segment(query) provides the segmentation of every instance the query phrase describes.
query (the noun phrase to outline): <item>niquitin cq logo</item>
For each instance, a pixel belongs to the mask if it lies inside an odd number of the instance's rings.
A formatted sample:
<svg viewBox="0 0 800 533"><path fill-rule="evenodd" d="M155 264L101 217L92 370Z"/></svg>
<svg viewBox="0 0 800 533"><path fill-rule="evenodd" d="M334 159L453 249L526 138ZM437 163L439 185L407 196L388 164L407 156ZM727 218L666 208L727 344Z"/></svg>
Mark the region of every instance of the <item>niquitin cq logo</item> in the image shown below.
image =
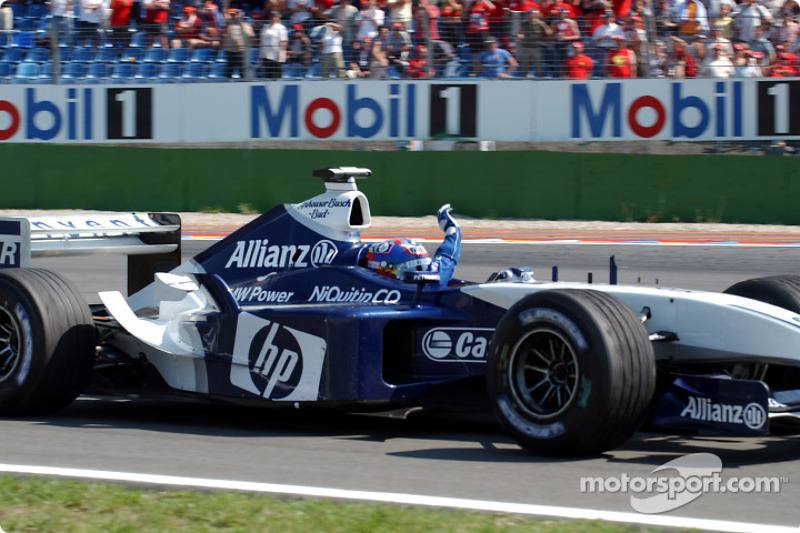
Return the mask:
<svg viewBox="0 0 800 533"><path fill-rule="evenodd" d="M39 93L33 88L26 88L22 100L11 99L0 100L0 141L11 140L94 140L96 135L95 128L95 109L94 94L97 89L89 88L80 89L74 88L49 90ZM106 139L152 139L152 88L110 88L105 90L106 101L105 112ZM40 93L48 94L49 98L39 98Z"/></svg>

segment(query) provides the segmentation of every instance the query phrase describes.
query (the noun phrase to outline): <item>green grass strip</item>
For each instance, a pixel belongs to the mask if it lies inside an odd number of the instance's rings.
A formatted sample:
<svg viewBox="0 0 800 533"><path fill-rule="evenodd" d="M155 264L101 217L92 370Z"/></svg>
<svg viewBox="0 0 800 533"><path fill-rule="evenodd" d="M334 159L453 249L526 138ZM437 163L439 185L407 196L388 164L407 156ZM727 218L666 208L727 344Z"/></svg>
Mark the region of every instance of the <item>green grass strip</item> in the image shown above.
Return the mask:
<svg viewBox="0 0 800 533"><path fill-rule="evenodd" d="M347 502L321 499L284 498L235 492L221 492L163 491L106 483L3 476L0 480L0 525L6 533L34 532L39 533L101 532L105 533L176 532L344 532L348 533L369 532L476 532L578 532L611 533L645 531L639 527L583 521L553 521L524 516L493 513L455 511L395 505Z"/></svg>

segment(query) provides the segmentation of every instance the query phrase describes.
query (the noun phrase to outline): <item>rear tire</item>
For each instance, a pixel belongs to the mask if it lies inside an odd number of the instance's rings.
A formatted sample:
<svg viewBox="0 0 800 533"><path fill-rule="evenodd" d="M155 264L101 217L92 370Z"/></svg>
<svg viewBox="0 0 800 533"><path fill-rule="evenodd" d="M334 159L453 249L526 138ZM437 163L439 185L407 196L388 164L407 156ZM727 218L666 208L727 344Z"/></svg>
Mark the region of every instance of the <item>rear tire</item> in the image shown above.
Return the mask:
<svg viewBox="0 0 800 533"><path fill-rule="evenodd" d="M779 275L747 280L735 284L724 291L727 294L732 294L775 305L793 312L800 314L800 276L794 275Z"/></svg>
<svg viewBox="0 0 800 533"><path fill-rule="evenodd" d="M69 405L88 385L93 363L96 335L88 305L74 286L59 275L42 269L0 269L0 415L25 415L49 413Z"/></svg>
<svg viewBox="0 0 800 533"><path fill-rule="evenodd" d="M492 406L502 426L521 446L538 454L560 456L590 456L612 449L628 439L644 421L655 386L655 363L653 350L646 331L631 309L611 295L598 291L569 289L538 292L527 296L510 308L497 327L491 345L487 371L488 389Z"/></svg>

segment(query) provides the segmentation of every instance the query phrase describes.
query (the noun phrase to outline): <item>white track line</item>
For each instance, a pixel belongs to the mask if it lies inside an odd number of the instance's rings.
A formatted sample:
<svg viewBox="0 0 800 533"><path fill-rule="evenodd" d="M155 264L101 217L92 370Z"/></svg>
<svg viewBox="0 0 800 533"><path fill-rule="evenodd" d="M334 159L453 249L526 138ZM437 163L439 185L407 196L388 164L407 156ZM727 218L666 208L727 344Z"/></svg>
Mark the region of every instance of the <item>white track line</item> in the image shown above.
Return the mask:
<svg viewBox="0 0 800 533"><path fill-rule="evenodd" d="M177 487L243 491L255 493L263 493L412 505L518 514L567 519L598 520L663 527L688 528L724 532L797 533L799 529L786 526L773 526L751 523L660 515L651 515L543 505L521 504L397 493L374 492L305 486L159 475L54 467L23 465L0 464L0 472L18 474L55 476L71 478Z"/></svg>

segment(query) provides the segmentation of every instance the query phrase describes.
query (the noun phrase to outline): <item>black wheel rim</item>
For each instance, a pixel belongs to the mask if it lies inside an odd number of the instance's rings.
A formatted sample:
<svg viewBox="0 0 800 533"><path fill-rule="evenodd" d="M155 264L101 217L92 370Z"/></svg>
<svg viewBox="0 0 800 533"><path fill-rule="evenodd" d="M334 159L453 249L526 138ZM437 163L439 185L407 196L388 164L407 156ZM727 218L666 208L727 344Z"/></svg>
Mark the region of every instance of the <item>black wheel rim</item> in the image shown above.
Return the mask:
<svg viewBox="0 0 800 533"><path fill-rule="evenodd" d="M552 419L566 410L575 398L579 379L579 367L576 353L572 343L559 332L549 328L529 332L516 345L512 353L508 373L511 393L519 406L530 416L539 419Z"/></svg>
<svg viewBox="0 0 800 533"><path fill-rule="evenodd" d="M20 353L20 340L19 329L16 321L6 308L0 308L0 383L13 374L17 366Z"/></svg>

